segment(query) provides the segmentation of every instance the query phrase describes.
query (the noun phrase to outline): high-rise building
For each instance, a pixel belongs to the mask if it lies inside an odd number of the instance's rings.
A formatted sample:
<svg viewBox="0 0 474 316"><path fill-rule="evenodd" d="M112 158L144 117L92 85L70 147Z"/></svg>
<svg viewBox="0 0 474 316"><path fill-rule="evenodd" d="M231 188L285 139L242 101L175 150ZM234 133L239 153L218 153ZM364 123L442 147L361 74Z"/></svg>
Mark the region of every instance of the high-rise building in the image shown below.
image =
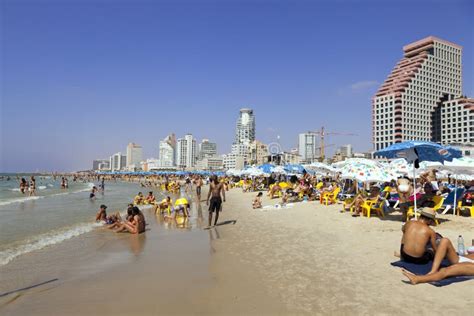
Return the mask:
<svg viewBox="0 0 474 316"><path fill-rule="evenodd" d="M103 167L105 167L104 163L105 164L109 165L109 160L105 159L96 159L98 160L93 160L93 163L92 170L95 170L108 169Z"/></svg>
<svg viewBox="0 0 474 316"><path fill-rule="evenodd" d="M234 144L244 144L248 145L255 140L255 117L252 109L246 108L242 108L236 125L236 133L235 140Z"/></svg>
<svg viewBox="0 0 474 316"><path fill-rule="evenodd" d="M112 155L109 159L109 163L111 171L115 171L122 170L126 167L126 156L121 154L121 152L119 152L117 153Z"/></svg>
<svg viewBox="0 0 474 316"><path fill-rule="evenodd" d="M213 157L217 155L217 144L209 141L208 139L203 139L201 143L198 146L198 158L201 159L207 158L209 157Z"/></svg>
<svg viewBox="0 0 474 316"><path fill-rule="evenodd" d="M320 155L319 136L317 133L311 132L307 132L299 134L298 149L299 153L302 163L310 163L315 161L319 159Z"/></svg>
<svg viewBox="0 0 474 316"><path fill-rule="evenodd" d="M455 99L444 101L438 110L440 123L436 125L440 127L437 134L439 134L439 142L444 145L451 145L474 146L474 99L470 98L461 97Z"/></svg>
<svg viewBox="0 0 474 316"><path fill-rule="evenodd" d="M170 167L170 168L175 166L176 164L176 138L174 134L169 134L166 138L161 141L160 140L159 149L159 166L165 168Z"/></svg>
<svg viewBox="0 0 474 316"><path fill-rule="evenodd" d="M182 168L191 169L195 166L196 160L196 141L191 134L184 135L184 138L177 139L177 148L176 163L178 168Z"/></svg>
<svg viewBox="0 0 474 316"><path fill-rule="evenodd" d="M225 169L235 169L240 170L244 168L245 164L245 158L241 156L235 154L229 153L231 154L223 155L223 165Z"/></svg>
<svg viewBox="0 0 474 316"><path fill-rule="evenodd" d="M349 144L340 146L337 152L338 152L344 157L348 158L352 157L353 154L352 145Z"/></svg>
<svg viewBox="0 0 474 316"><path fill-rule="evenodd" d="M265 144L257 140L255 140L250 144L249 149L249 155L248 159L250 164L254 164L259 165L266 163L268 159L269 154L268 145Z"/></svg>
<svg viewBox="0 0 474 316"><path fill-rule="evenodd" d="M462 46L431 36L402 47L405 55L396 65L388 77L372 99L372 139L375 150L380 150L394 143L410 140L440 141L442 136L440 132L440 114L438 109L443 102L462 96Z"/></svg>
<svg viewBox="0 0 474 316"><path fill-rule="evenodd" d="M126 158L127 156L127 167L133 167L138 168L140 165L141 160L142 162L142 153L143 151L142 146L138 145L134 143L129 143L127 147Z"/></svg>

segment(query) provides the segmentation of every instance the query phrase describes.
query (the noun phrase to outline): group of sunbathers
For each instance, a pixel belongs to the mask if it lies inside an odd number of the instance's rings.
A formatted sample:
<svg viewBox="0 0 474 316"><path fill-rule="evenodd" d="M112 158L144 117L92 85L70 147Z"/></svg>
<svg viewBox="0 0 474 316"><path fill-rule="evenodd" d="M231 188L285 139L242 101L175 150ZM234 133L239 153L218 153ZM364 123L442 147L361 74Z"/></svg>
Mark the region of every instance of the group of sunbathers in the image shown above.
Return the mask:
<svg viewBox="0 0 474 316"><path fill-rule="evenodd" d="M144 232L146 224L145 218L143 214L138 207L133 205L134 204L129 204L127 210L127 214L124 220L118 212L108 216L106 211L107 207L106 205L101 205L99 210L96 215L96 221L103 221L107 226L107 228L112 229L117 233L122 232L128 232L132 234L139 234Z"/></svg>
<svg viewBox="0 0 474 316"><path fill-rule="evenodd" d="M444 238L433 230L430 226L435 224L436 218L436 212L432 209L423 207L420 211L420 217L416 220L408 221L402 228L403 234L399 256L403 261L416 264L426 264L432 261L432 267L430 272L426 275L415 275L405 270L401 272L414 284L438 281L449 277L458 276L474 276L474 254L462 255L458 255L452 243L448 238ZM451 265L445 268L441 268L441 264L444 259L448 260Z"/></svg>

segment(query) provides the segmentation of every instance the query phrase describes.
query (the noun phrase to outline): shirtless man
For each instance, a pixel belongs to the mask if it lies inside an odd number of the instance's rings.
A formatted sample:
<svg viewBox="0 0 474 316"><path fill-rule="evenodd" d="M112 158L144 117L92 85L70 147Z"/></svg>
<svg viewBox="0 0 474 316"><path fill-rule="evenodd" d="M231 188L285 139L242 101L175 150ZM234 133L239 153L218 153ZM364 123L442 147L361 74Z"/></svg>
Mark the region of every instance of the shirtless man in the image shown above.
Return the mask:
<svg viewBox="0 0 474 316"><path fill-rule="evenodd" d="M213 176L211 181L207 199L206 205L209 205L209 201L210 199L209 214L209 227L211 227L212 219L212 214L215 210L216 214L214 223L214 227L217 224L219 213L221 210L222 202L225 202L225 191L222 183L220 183L217 176ZM222 198L220 197L222 193Z"/></svg>
<svg viewBox="0 0 474 316"><path fill-rule="evenodd" d="M438 247L437 242L437 236L434 230L429 227L429 226L434 224L435 218L435 212L431 209L426 209L420 209L420 216L418 220L408 222L402 227L403 235L401 243L400 254L401 259L407 262L418 264L425 264L434 259L434 255Z"/></svg>
<svg viewBox="0 0 474 316"><path fill-rule="evenodd" d="M196 176L195 182L196 186L196 190L197 198L200 203L201 200L201 189L203 184L203 180L202 180L201 176Z"/></svg>

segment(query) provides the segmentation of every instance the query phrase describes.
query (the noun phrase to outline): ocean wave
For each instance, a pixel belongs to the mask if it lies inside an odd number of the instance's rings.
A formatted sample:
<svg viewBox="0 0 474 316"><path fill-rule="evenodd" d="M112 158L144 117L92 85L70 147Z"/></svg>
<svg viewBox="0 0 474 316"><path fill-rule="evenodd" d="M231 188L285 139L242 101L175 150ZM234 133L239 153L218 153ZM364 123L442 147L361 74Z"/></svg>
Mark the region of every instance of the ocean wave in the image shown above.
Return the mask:
<svg viewBox="0 0 474 316"><path fill-rule="evenodd" d="M17 242L9 246L7 246L5 250L0 251L0 266L7 264L17 257L30 252L39 250L48 246L56 244L91 231L96 227L101 227L102 223L82 223L73 226L39 235L27 239L21 242Z"/></svg>
<svg viewBox="0 0 474 316"><path fill-rule="evenodd" d="M45 197L43 196L26 196L28 197L18 198L12 199L4 201L0 201L0 206L5 205L16 203L23 203L28 201L40 199Z"/></svg>
<svg viewBox="0 0 474 316"><path fill-rule="evenodd" d="M47 188L47 186L39 186L38 188L39 190L43 190Z"/></svg>

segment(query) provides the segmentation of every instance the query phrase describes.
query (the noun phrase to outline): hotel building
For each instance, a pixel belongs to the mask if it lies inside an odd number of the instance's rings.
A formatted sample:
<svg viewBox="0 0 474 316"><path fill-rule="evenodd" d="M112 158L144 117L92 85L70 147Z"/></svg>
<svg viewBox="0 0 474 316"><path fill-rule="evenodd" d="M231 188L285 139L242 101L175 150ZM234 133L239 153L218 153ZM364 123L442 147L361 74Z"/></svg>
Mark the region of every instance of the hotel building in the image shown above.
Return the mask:
<svg viewBox="0 0 474 316"><path fill-rule="evenodd" d="M419 140L440 142L444 139L448 144L447 132L447 123L443 129L441 113L443 108L447 111L455 102L451 101L461 97L462 93L462 46L431 36L402 47L404 56L396 65L390 74L372 99L372 139L375 150L380 150L392 144L408 140Z"/></svg>

